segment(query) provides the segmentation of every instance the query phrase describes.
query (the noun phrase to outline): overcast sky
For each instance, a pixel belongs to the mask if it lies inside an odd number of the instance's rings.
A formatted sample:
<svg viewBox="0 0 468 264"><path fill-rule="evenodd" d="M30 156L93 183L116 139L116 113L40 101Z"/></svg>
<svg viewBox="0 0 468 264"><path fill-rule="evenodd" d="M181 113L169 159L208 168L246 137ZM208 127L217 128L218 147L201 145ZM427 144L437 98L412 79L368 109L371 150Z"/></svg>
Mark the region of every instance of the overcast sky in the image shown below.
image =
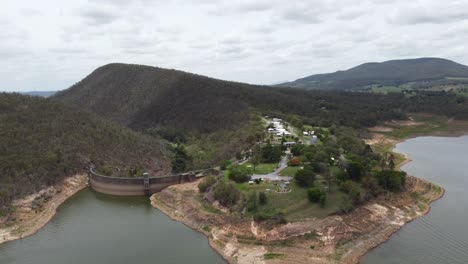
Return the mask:
<svg viewBox="0 0 468 264"><path fill-rule="evenodd" d="M223 79L260 84L270 84L304 77L308 75L346 69L365 62L404 58L427 57L443 57L468 65L468 1L434 0L309 0L305 1L285 0L229 0L223 1L201 0L30 0L2 1L0 12L0 91L58 90L67 88L84 77L97 67L112 62L120 62L141 64L178 69Z"/></svg>

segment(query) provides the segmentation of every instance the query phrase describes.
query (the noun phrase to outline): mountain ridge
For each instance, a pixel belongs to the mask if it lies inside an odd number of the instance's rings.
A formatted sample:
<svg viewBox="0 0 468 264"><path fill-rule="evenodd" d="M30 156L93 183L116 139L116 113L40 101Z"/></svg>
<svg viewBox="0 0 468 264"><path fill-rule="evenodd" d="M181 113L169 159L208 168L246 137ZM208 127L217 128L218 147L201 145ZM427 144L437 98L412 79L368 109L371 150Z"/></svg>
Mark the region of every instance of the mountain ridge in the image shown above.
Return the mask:
<svg viewBox="0 0 468 264"><path fill-rule="evenodd" d="M446 59L426 57L428 58L404 59L392 60L381 62L370 62L361 64L350 69L328 73L312 75L298 79L294 81L281 84L278 86L283 86L296 88L313 89L357 90L370 85L399 85L412 82L428 81L443 80L448 77L457 77L468 78L468 66Z"/></svg>

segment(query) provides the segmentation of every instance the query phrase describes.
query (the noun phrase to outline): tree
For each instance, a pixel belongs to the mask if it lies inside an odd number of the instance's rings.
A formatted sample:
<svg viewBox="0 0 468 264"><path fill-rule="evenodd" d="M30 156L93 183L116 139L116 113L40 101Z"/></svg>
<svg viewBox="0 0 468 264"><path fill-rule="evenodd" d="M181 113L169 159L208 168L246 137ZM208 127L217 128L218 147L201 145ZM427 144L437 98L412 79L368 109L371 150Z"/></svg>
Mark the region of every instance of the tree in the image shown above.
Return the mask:
<svg viewBox="0 0 468 264"><path fill-rule="evenodd" d="M349 180L350 177L349 176L347 172L341 169L340 169L336 172L336 176L335 174L337 180L343 182L347 180Z"/></svg>
<svg viewBox="0 0 468 264"><path fill-rule="evenodd" d="M303 167L305 168L303 169L298 170L295 174L295 179L298 185L305 188L313 186L315 180L315 176L314 172L307 167Z"/></svg>
<svg viewBox="0 0 468 264"><path fill-rule="evenodd" d="M262 148L262 157L265 162L276 162L280 161L281 157L283 153L281 146L273 146L270 144L268 144Z"/></svg>
<svg viewBox="0 0 468 264"><path fill-rule="evenodd" d="M241 183L249 181L252 175L252 173L250 169L243 165L232 165L228 173L228 177L229 179L238 183Z"/></svg>
<svg viewBox="0 0 468 264"><path fill-rule="evenodd" d="M174 172L183 172L187 170L190 165L191 161L190 157L183 146L179 144L178 143L174 150L175 154L174 156L172 168Z"/></svg>
<svg viewBox="0 0 468 264"><path fill-rule="evenodd" d="M256 212L257 210L257 193L255 192L251 192L248 197L247 203L247 207L248 211L252 212Z"/></svg>
<svg viewBox="0 0 468 264"><path fill-rule="evenodd" d="M394 192L399 191L403 189L406 182L406 173L401 171L386 170L382 170L384 171L381 171L376 175L380 186L386 190L392 191Z"/></svg>
<svg viewBox="0 0 468 264"><path fill-rule="evenodd" d="M198 186L200 192L203 193L205 192L212 186L216 183L216 178L213 176L208 176L203 179Z"/></svg>
<svg viewBox="0 0 468 264"><path fill-rule="evenodd" d="M328 195L324 192L323 191L320 197L319 202L319 203L322 208L325 207L327 196Z"/></svg>
<svg viewBox="0 0 468 264"><path fill-rule="evenodd" d="M291 149L291 153L295 156L299 156L304 154L306 146L301 144L298 144L294 145Z"/></svg>
<svg viewBox="0 0 468 264"><path fill-rule="evenodd" d="M255 171L257 166L261 163L262 159L262 150L260 148L256 147L254 150L253 155L250 160L251 165L252 163L253 169Z"/></svg>
<svg viewBox="0 0 468 264"><path fill-rule="evenodd" d="M268 201L267 197L265 193L266 192L260 192L259 195L259 204L262 205L266 205Z"/></svg>
<svg viewBox="0 0 468 264"><path fill-rule="evenodd" d="M290 161L289 159L288 166L299 166L301 163L301 159L299 157L296 157L292 158Z"/></svg>
<svg viewBox="0 0 468 264"><path fill-rule="evenodd" d="M353 210L354 208L354 206L350 199L343 197L341 200L340 206L339 207L341 212L346 213L347 213Z"/></svg>
<svg viewBox="0 0 468 264"><path fill-rule="evenodd" d="M316 203L320 202L321 197L324 193L325 196L326 194L318 188L312 188L307 191L309 201Z"/></svg>
<svg viewBox="0 0 468 264"><path fill-rule="evenodd" d="M350 200L354 203L352 204L359 204L362 200L361 189L358 183L355 182L350 180L348 180L340 184L340 190L349 195Z"/></svg>
<svg viewBox="0 0 468 264"><path fill-rule="evenodd" d="M226 183L223 181L219 181L219 183L215 186L214 191L214 198L222 205L228 207L235 205L240 198L241 194L240 193L234 186L232 183Z"/></svg>
<svg viewBox="0 0 468 264"><path fill-rule="evenodd" d="M231 160L226 160L228 159L224 160L221 162L220 168L221 170L225 170L232 164Z"/></svg>
<svg viewBox="0 0 468 264"><path fill-rule="evenodd" d="M352 180L357 182L360 181L361 177L363 176L364 170L363 165L360 163L356 161L352 161L354 162L350 162L348 166L347 171L349 175Z"/></svg>
<svg viewBox="0 0 468 264"><path fill-rule="evenodd" d="M392 154L390 154L389 160L390 158L389 164L389 168L390 170L394 170L395 168L394 155Z"/></svg>

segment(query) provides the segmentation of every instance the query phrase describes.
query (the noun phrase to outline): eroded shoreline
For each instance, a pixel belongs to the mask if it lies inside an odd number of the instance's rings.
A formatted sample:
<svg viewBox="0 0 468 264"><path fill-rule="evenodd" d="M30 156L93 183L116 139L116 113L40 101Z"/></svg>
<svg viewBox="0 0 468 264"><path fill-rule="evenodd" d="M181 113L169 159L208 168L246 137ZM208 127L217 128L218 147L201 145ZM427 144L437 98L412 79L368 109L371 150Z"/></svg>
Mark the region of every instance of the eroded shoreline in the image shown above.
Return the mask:
<svg viewBox="0 0 468 264"><path fill-rule="evenodd" d="M51 220L55 215L59 206L76 193L88 186L88 177L84 174L78 174L67 178L61 183L47 188L24 198L14 201L14 206L16 209L10 217L15 219L12 221L7 221L7 219L0 219L0 224L5 226L0 228L0 244L19 239L35 234L37 232ZM40 205L36 202L39 198L42 202Z"/></svg>
<svg viewBox="0 0 468 264"><path fill-rule="evenodd" d="M371 250L386 242L389 238L406 224L430 212L431 203L443 197L445 190L441 187L423 179L408 175L406 191L391 197L378 197L359 207L349 214L343 215L332 215L322 219L307 219L303 221L290 223L267 230L248 219L243 219L229 214L217 215L204 211L203 206L197 197L197 182L170 187L151 197L151 202L154 207L159 209L171 218L182 223L207 236L211 247L221 255L229 263L340 263L352 264L359 263L362 257ZM407 154L399 153L405 156L405 160L398 164L398 168L412 161ZM398 143L410 138L392 141L392 151ZM280 246L286 242L290 245ZM460 137L465 133L455 135Z"/></svg>
<svg viewBox="0 0 468 264"><path fill-rule="evenodd" d="M443 189L425 181L409 176L408 181L408 187L412 192L416 192L422 197L416 204L409 201L411 195L408 191L401 199L375 199L346 215L334 215L321 219L308 219L279 226L269 230L255 223L251 220L228 214L214 214L203 210L203 205L197 202L195 197L197 182L173 186L151 197L152 205L162 211L170 217L208 236L210 245L230 263L358 263L361 257L369 251L384 242L405 224L429 212L430 203L443 196Z"/></svg>

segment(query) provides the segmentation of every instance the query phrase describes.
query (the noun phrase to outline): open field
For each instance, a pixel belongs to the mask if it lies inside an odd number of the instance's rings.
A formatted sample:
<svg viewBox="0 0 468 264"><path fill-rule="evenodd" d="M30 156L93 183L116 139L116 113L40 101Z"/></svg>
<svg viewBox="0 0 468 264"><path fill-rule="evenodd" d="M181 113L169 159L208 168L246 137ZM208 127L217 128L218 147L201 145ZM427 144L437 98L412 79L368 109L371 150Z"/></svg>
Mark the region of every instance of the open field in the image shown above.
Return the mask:
<svg viewBox="0 0 468 264"><path fill-rule="evenodd" d="M294 177L296 172L301 169L302 166L289 166L287 167L280 172L280 175L283 176L287 176Z"/></svg>
<svg viewBox="0 0 468 264"><path fill-rule="evenodd" d="M259 213L264 213L268 215L273 215L279 213L283 213L288 221L298 221L307 218L323 218L338 211L341 201L346 194L339 191L337 186L332 186L332 191L327 194L327 201L325 207L323 208L318 204L311 203L308 199L307 194L307 188L303 188L296 185L294 181L290 184L291 191L287 193L277 193L278 186L272 181L263 181L259 184L255 183L251 185L247 183L234 183L235 187L247 197L253 192L265 192L269 202L263 206L259 205L256 212L250 212L250 214ZM315 180L315 186L323 188L326 184L320 179ZM226 173L225 175L225 180L228 180ZM268 189L271 191L266 191Z"/></svg>
<svg viewBox="0 0 468 264"><path fill-rule="evenodd" d="M279 163L261 163L256 166L254 171L254 166L250 163L246 163L245 165L251 168L254 174L268 174L272 172L277 168L278 164Z"/></svg>

